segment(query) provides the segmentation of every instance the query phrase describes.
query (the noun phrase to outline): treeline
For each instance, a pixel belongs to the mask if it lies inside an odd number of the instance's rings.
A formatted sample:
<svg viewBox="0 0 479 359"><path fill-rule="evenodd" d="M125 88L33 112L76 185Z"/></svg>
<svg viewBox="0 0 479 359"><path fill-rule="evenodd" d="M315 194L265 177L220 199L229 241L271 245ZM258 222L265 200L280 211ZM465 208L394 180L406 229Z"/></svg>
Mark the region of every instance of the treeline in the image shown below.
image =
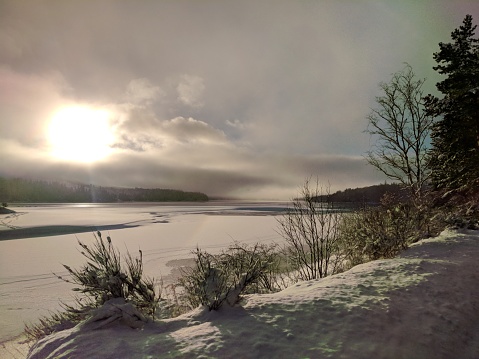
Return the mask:
<svg viewBox="0 0 479 359"><path fill-rule="evenodd" d="M381 184L360 188L356 188L354 189L348 188L343 191L339 191L334 193L329 196L329 200L334 202L361 203L368 204L376 204L380 203L381 198L387 193L400 197L404 195L404 191L399 184Z"/></svg>
<svg viewBox="0 0 479 359"><path fill-rule="evenodd" d="M10 203L14 202L37 203L98 203L121 202L163 202L186 201L208 201L209 199L206 194L198 192L187 192L179 190L165 189L124 188L106 187L82 184L77 184L24 179L18 178L6 178L0 177L0 201Z"/></svg>
<svg viewBox="0 0 479 359"><path fill-rule="evenodd" d="M404 190L400 185L395 183L393 184L382 184L359 188L352 189L348 188L342 191L338 191L332 194L319 196L314 198L315 201L349 203L358 205L369 204L379 204L383 196L387 193L392 195L397 198L401 198L405 195Z"/></svg>

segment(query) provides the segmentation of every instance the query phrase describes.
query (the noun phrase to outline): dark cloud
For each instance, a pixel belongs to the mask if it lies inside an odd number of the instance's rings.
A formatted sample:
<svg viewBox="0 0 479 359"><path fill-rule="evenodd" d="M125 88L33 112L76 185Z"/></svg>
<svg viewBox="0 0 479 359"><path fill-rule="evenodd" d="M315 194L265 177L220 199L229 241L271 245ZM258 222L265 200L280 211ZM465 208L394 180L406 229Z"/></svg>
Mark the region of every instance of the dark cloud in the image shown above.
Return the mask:
<svg viewBox="0 0 479 359"><path fill-rule="evenodd" d="M130 137L126 134L122 134L117 137L115 142L110 146L115 149L128 150L136 152L146 152L150 148L154 147L155 148L161 148L162 146L160 142L154 138L152 138L145 136L134 137Z"/></svg>
<svg viewBox="0 0 479 359"><path fill-rule="evenodd" d="M203 121L196 120L190 117L191 118L186 119L182 117L178 117L168 121L164 121L161 125L162 130L171 137L182 142L224 142L226 138L225 134L223 132L213 128Z"/></svg>

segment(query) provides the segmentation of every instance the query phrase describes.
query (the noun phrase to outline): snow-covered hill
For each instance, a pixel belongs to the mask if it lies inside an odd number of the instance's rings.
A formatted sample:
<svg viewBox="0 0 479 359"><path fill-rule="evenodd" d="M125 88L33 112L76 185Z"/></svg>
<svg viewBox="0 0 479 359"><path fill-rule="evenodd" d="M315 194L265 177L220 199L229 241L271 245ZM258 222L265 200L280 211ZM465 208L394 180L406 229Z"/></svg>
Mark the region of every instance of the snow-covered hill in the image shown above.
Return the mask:
<svg viewBox="0 0 479 359"><path fill-rule="evenodd" d="M275 294L248 296L241 307L223 309L217 312L208 312L201 308L177 318L145 324L141 329L130 328L139 322L125 320L131 314L124 305L125 315L120 309L104 308L97 320L50 336L35 344L29 355L29 359L48 358L354 358L388 358L401 359L450 358L479 359L479 233L474 231L462 232L447 231L436 238L421 241L403 253L400 257L389 260L379 260L358 266L347 272L321 280L302 282ZM114 320L104 326L107 321L123 316L124 320Z"/></svg>

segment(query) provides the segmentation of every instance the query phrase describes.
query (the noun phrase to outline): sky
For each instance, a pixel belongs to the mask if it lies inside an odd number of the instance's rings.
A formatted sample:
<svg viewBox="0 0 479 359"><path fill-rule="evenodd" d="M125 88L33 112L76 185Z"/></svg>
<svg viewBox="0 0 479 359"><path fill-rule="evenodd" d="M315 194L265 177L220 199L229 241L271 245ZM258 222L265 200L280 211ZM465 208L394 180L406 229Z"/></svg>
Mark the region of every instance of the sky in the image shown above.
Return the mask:
<svg viewBox="0 0 479 359"><path fill-rule="evenodd" d="M263 0L93 1L86 0L53 1L0 0L0 175L86 183L105 186L169 188L203 192L213 197L256 199L291 199L307 178L316 177L333 191L376 184L386 180L363 159L371 144L366 119L380 94L379 83L388 81L408 63L419 78L427 78L424 91L435 94L435 84L441 77L432 69L439 42L450 42L450 32L461 25L466 14L471 14L477 25L479 16L479 2L472 0L382 0L301 1Z"/></svg>

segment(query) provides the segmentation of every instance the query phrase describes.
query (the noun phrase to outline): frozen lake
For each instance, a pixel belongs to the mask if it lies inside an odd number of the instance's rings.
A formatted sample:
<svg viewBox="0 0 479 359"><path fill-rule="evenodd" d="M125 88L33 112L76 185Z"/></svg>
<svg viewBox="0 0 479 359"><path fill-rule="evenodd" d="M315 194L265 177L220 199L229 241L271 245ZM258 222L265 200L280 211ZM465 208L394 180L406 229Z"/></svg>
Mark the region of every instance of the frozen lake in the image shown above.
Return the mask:
<svg viewBox="0 0 479 359"><path fill-rule="evenodd" d="M172 267L169 261L191 257L191 251L198 247L215 253L235 241L250 243L282 242L281 238L276 232L278 228L276 218L285 207L285 203L214 202L182 204L148 203L108 204L53 204L9 207L18 213L11 215L0 215L0 313L2 320L0 331L0 343L21 334L25 322L33 322L40 317L60 308L59 301L69 303L72 299L72 286L57 279L53 274L66 274L62 264L77 268L85 261L78 249L77 239L87 244L94 241L93 232L100 228L105 237L110 234L113 243L122 254L128 249L133 256L142 249L146 274L157 278L163 277L167 285ZM19 228L14 232L7 227Z"/></svg>

